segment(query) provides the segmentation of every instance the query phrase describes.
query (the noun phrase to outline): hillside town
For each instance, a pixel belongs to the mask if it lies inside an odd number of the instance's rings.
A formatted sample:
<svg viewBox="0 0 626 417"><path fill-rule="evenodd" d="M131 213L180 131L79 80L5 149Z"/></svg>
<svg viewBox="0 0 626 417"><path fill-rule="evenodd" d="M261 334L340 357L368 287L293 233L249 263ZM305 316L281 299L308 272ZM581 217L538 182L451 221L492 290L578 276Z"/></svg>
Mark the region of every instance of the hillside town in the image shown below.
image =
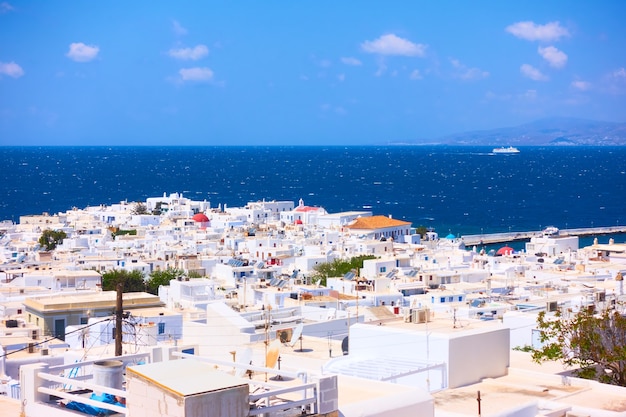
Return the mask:
<svg viewBox="0 0 626 417"><path fill-rule="evenodd" d="M494 250L479 245L469 247L459 236L439 236L434 230L418 231L412 223L367 211L329 213L322 207L305 205L305 201L254 201L241 207L215 206L174 193L139 201L19 217L19 222L0 222L0 408L2 416L57 417L88 415L197 417L202 416L418 416L431 417L488 416L545 417L574 416L626 417L626 388L579 377L559 361L536 363L529 352L543 344L537 322L539 315L567 317L588 309L625 313L623 277L626 273L626 244L610 240L579 248L579 237L554 230L531 237L522 251L504 245ZM175 276L152 291L121 292L106 287L102 277L122 270L148 278L157 271L175 271ZM339 276L322 276L320 265L360 258L363 265Z"/></svg>

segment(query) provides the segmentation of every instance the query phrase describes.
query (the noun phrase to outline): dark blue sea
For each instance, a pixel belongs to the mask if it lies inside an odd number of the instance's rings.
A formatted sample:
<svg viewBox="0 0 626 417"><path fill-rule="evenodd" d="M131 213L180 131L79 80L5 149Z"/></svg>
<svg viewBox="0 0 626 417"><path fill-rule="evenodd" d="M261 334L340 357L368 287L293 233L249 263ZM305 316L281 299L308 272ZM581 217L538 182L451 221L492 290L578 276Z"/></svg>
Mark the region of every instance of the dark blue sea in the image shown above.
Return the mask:
<svg viewBox="0 0 626 417"><path fill-rule="evenodd" d="M432 227L441 234L463 235L494 232L538 230L549 225L565 228L624 225L626 217L626 147L522 147L519 154L493 155L490 147L402 146L376 147L258 147L0 147L1 179L0 219L18 221L21 215L59 212L78 207L117 203L123 200L140 201L166 193L179 192L190 199L210 201L212 205L244 206L248 201L304 199L306 205L322 206L329 212L368 209L377 214L388 215L412 222L413 226Z"/></svg>

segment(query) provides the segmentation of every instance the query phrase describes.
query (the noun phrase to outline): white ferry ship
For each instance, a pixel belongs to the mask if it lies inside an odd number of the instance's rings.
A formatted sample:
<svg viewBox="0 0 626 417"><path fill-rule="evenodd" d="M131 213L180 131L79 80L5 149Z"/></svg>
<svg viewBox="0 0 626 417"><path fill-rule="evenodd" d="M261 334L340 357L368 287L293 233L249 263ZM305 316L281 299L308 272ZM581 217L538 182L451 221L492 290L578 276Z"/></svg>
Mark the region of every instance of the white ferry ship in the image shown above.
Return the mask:
<svg viewBox="0 0 626 417"><path fill-rule="evenodd" d="M508 147L503 147L495 148L493 149L492 153L497 154L504 154L519 153L520 151L516 147L510 146Z"/></svg>

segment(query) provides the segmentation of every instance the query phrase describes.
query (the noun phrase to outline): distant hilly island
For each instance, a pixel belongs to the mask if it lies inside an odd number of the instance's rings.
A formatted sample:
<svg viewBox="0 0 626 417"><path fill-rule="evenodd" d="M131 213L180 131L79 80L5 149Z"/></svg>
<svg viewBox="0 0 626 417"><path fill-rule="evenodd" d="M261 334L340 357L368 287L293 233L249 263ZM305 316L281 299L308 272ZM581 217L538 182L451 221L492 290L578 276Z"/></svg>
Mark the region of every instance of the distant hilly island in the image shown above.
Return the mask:
<svg viewBox="0 0 626 417"><path fill-rule="evenodd" d="M517 126L488 130L459 133L438 138L430 143L453 145L516 146L626 146L626 123L594 121L574 118L547 118Z"/></svg>

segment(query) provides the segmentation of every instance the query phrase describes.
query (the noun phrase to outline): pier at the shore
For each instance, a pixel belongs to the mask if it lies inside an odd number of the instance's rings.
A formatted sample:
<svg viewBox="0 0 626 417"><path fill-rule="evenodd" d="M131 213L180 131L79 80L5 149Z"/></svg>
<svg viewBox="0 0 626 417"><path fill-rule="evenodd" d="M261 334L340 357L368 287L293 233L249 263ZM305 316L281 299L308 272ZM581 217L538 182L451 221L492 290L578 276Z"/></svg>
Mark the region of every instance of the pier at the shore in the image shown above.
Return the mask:
<svg viewBox="0 0 626 417"><path fill-rule="evenodd" d="M516 241L528 240L533 237L545 235L543 230L535 231L515 231L499 233L464 235L461 236L462 241L467 245L475 245L501 243ZM626 226L609 226L607 227L575 228L565 229L560 229L557 236L578 236L601 235L626 233Z"/></svg>

